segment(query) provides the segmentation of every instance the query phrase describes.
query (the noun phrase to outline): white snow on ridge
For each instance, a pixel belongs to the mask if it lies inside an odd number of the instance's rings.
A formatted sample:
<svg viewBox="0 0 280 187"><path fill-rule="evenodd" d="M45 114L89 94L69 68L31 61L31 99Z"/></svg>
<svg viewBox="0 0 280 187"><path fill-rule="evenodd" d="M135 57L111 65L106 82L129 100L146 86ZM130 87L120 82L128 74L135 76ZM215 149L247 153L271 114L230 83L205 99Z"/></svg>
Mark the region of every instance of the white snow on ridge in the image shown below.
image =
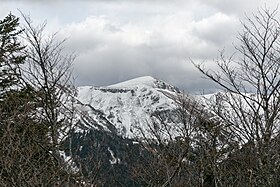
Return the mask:
<svg viewBox="0 0 280 187"><path fill-rule="evenodd" d="M156 79L150 76L145 76L136 78L130 80L115 84L107 86L109 88L133 88L137 86L146 86L153 87L156 80Z"/></svg>
<svg viewBox="0 0 280 187"><path fill-rule="evenodd" d="M82 103L80 108L92 117L96 123L103 125L103 130L111 131L112 128L120 135L131 138L142 137L139 128L143 130L146 135L153 123L152 114L162 114L166 115L165 122L171 130L172 134L179 135L176 132L180 125L180 121L176 119L176 112L175 110L178 106L178 101L171 99L183 93L173 86L149 76L145 76L105 87L84 86L78 88L78 94L77 99ZM245 93L245 98L237 94L221 91L216 93L204 95L188 95L187 98L196 103L198 108L203 110L208 118L222 122L225 115L225 123L238 124L236 125L246 127L245 123L249 120L254 121L254 109L249 106L254 106L258 108L258 116L262 122L265 118L262 108L257 106L262 102L262 97L252 93ZM246 112L246 120L240 118L240 112ZM88 120L87 127L94 128L92 121ZM280 127L277 124L274 131L280 131ZM234 132L235 127L233 126L227 130ZM274 98L271 98L271 107L273 107ZM246 140L241 133L239 136ZM243 110L234 111L235 108ZM279 119L274 123L279 124ZM98 124L96 128L99 129Z"/></svg>
<svg viewBox="0 0 280 187"><path fill-rule="evenodd" d="M177 94L171 85L168 84L149 76L145 76L105 87L84 86L78 88L78 100L84 104L92 106L93 108L102 112L105 116L116 128L120 135L128 137L134 137L139 135L139 128L147 129L147 123L151 123L151 114L156 111L171 110L176 107L173 100L169 98L171 94L175 95Z"/></svg>

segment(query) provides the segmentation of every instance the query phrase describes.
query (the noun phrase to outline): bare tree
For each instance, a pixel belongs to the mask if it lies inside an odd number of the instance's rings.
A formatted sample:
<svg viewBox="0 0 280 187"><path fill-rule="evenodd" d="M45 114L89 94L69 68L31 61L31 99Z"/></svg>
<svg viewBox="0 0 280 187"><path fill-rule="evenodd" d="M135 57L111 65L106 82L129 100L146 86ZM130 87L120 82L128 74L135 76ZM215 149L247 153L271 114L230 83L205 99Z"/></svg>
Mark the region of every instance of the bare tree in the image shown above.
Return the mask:
<svg viewBox="0 0 280 187"><path fill-rule="evenodd" d="M247 168L247 176L252 179L250 182L252 186L275 186L278 184L279 162L279 137L280 123L279 119L280 109L280 93L279 95L280 84L280 24L277 18L277 9L271 11L265 8L258 11L258 13L251 18L247 17L247 22L243 23L243 30L238 37L242 45L236 47L238 56L226 57L222 52L220 58L217 63L219 69L217 72L205 69L201 64L196 66L203 74L223 88L225 92L220 94L219 100L220 104L213 104L211 110L227 127L227 129L240 143L245 148L244 144L251 145L247 147L256 157L254 165L243 163L241 167ZM243 156L253 156L248 154Z"/></svg>
<svg viewBox="0 0 280 187"><path fill-rule="evenodd" d="M65 163L61 156L62 144L61 144L69 135L69 134L76 124L75 117L74 99L76 90L72 82L72 77L71 70L75 55L72 54L68 55L63 53L63 44L65 40L58 41L56 37L56 33L50 36L44 35L45 23L37 27L33 26L31 19L27 16L23 15L23 19L25 20L24 31L24 36L23 38L26 45L24 53L26 57L26 65L22 67L23 80L36 91L36 96L35 94L36 101L39 105L37 111L38 119L42 125L45 125L48 130L49 142L49 151L57 165L62 168L67 169L69 163Z"/></svg>
<svg viewBox="0 0 280 187"><path fill-rule="evenodd" d="M225 158L225 154L229 152L228 146L231 138L218 122L210 119L213 115L206 110L201 103L191 96L183 94L179 94L171 98L178 106L172 111L160 111L152 115L153 123L148 125L150 134L140 128L144 139L140 143L149 153L147 159L148 164L144 164L136 167L134 173L145 181L147 185L154 186L223 186L222 176L225 171L219 167L219 163Z"/></svg>
<svg viewBox="0 0 280 187"><path fill-rule="evenodd" d="M0 41L1 45L0 52L1 74L1 98L0 105L1 121L0 140L1 144L0 171L1 175L0 180L0 186L7 186L77 186L82 185L81 180L82 176L77 168L73 168L71 160L65 161L63 151L65 148L63 142L73 128L76 123L75 116L74 103L75 89L71 81L71 66L74 60L74 55L63 55L63 41L57 42L55 34L49 37L44 35L45 24L34 28L29 17L23 15L25 22L24 28L19 28L18 18L16 18L12 15L8 15L4 20L0 22Z"/></svg>

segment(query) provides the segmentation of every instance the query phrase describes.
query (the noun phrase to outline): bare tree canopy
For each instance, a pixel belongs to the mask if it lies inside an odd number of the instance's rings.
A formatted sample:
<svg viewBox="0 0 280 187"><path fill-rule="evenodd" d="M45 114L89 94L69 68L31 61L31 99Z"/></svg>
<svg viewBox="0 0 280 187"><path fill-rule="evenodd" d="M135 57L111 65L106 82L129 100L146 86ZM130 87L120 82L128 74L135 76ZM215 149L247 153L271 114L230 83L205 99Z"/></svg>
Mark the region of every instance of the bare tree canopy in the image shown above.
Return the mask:
<svg viewBox="0 0 280 187"><path fill-rule="evenodd" d="M279 92L280 88L280 25L278 17L278 9L270 10L265 8L260 10L251 18L247 16L247 21L243 23L243 31L239 34L240 46L235 47L237 52L234 56L226 57L222 52L219 60L217 61L218 71L208 70L201 64L196 66L203 74L223 88L225 92L220 94L216 99L215 103L212 107L212 111L223 123L227 125L228 129L242 145L246 144L250 144L250 149L254 152L255 164L252 168L247 168L251 172L250 177L254 178L250 183L255 186L272 186L277 185L279 169L279 137L280 123L279 119L280 115L280 96Z"/></svg>
<svg viewBox="0 0 280 187"><path fill-rule="evenodd" d="M71 169L66 161L61 157L60 152L62 148L61 142L74 125L73 118L74 111L71 107L71 97L73 97L75 92L71 83L71 66L74 59L71 55L65 57L62 53L62 46L63 42L56 43L55 37L45 38L44 33L45 25L34 27L28 17L24 16L26 26L23 28L19 28L19 19L10 14L0 22L0 50L1 78L0 85L1 89L0 112L0 145L1 154L0 159L0 186L61 186L73 184L79 185L78 173Z"/></svg>

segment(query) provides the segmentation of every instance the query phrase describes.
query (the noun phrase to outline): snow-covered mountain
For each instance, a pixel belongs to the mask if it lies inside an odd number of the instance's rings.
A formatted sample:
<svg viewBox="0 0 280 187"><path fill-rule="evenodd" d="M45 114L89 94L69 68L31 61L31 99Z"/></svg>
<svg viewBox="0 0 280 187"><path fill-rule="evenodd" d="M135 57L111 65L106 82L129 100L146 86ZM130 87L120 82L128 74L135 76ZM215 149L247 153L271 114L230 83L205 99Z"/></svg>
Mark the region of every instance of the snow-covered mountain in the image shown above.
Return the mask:
<svg viewBox="0 0 280 187"><path fill-rule="evenodd" d="M84 122L88 128L102 128L109 131L114 131L118 134L125 137L134 137L140 135L139 129L147 129L147 125L152 123L151 119L151 115L157 112L166 112L174 110L176 106L172 98L181 92L175 87L162 81L149 76L145 76L108 86L101 87L87 86L78 87L78 94L77 98L81 109L91 118L83 118Z"/></svg>

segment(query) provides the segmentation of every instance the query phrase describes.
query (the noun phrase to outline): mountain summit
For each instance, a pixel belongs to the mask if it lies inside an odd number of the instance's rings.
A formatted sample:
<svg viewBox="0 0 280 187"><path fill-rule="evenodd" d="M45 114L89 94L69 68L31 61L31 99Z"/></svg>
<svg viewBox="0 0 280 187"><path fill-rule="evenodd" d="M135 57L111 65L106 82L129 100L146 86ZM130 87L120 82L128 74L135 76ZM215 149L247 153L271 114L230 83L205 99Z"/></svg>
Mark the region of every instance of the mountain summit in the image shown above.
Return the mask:
<svg viewBox="0 0 280 187"><path fill-rule="evenodd" d="M107 86L107 88L119 88L123 89L128 88L134 89L138 87L148 87L152 88L165 89L174 92L180 92L179 89L161 80L155 78L151 76L142 76L144 77L140 77L129 80L115 84Z"/></svg>
<svg viewBox="0 0 280 187"><path fill-rule="evenodd" d="M155 86L155 82L159 81L158 80L151 76L142 76L144 77L140 77L129 80L115 84L108 86L106 87L113 88L133 88L137 86L142 86L140 85L145 86L153 87Z"/></svg>
<svg viewBox="0 0 280 187"><path fill-rule="evenodd" d="M152 123L151 119L151 115L158 112L166 111L170 111L175 108L175 104L171 97L181 92L175 87L163 81L154 78L150 76L144 76L108 86L99 87L91 86L78 87L78 95L77 99L85 106L83 110L87 112L96 120L96 124L103 124L104 129L114 128L119 135L126 137L134 137L139 135L139 128L144 129L147 127L147 123ZM102 119L102 122L99 120Z"/></svg>

